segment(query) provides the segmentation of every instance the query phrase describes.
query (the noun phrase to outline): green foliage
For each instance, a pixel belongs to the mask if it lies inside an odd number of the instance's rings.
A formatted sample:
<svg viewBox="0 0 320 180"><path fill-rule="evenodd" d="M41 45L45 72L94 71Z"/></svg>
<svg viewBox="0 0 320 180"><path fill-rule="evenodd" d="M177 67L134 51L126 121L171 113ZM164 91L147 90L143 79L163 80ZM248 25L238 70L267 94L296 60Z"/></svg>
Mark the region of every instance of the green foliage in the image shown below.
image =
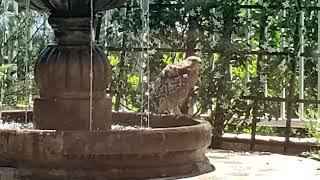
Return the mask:
<svg viewBox="0 0 320 180"><path fill-rule="evenodd" d="M0 78L2 81L4 77L5 79L8 70L14 66L11 64L2 64L0 67Z"/></svg>
<svg viewBox="0 0 320 180"><path fill-rule="evenodd" d="M311 150L306 152L304 152L300 155L307 158L309 158L320 161L320 150L314 149Z"/></svg>
<svg viewBox="0 0 320 180"><path fill-rule="evenodd" d="M44 23L47 19L46 15L39 14L33 11L28 15L26 14L25 9L18 7L14 1L1 1L0 4L0 65L4 65L11 64L11 66L5 73L2 79L2 89L3 95L2 103L6 105L15 107L20 104L27 104L27 99L26 94L33 96L37 94L37 89L33 77L33 71L36 59L39 55L40 51L44 48L48 41L49 34L47 34L48 30Z"/></svg>
<svg viewBox="0 0 320 180"><path fill-rule="evenodd" d="M138 88L139 83L140 81L140 77L137 75L128 75L128 82L130 83L133 90L137 90Z"/></svg>
<svg viewBox="0 0 320 180"><path fill-rule="evenodd" d="M114 67L115 66L119 63L119 56L114 55L110 55L108 58L110 65Z"/></svg>
<svg viewBox="0 0 320 180"><path fill-rule="evenodd" d="M226 133L243 134L251 134L252 130L250 125L244 122L245 123L237 124L227 124L225 127L224 132ZM258 125L256 132L257 135L272 136L281 136L281 133L278 128L273 127L259 126Z"/></svg>
<svg viewBox="0 0 320 180"><path fill-rule="evenodd" d="M306 127L308 136L310 137L314 137L315 138L320 142L320 111L310 110L306 112L304 116L306 121L307 121Z"/></svg>

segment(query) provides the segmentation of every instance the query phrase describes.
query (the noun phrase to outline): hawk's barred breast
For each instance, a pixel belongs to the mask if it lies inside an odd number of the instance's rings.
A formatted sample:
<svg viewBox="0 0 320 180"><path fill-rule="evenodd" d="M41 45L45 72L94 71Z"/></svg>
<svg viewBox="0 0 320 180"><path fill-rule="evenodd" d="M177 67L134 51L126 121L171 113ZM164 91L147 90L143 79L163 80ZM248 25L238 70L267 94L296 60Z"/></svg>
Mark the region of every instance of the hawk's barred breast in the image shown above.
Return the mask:
<svg viewBox="0 0 320 180"><path fill-rule="evenodd" d="M175 108L184 101L188 94L189 90L193 88L198 80L198 76L200 65L199 65L201 61L199 57L192 56L181 62L175 64L167 65L167 67L162 70L159 76L156 80L153 85L153 89L152 96L153 104L159 113L160 112L165 111L169 111L173 108Z"/></svg>

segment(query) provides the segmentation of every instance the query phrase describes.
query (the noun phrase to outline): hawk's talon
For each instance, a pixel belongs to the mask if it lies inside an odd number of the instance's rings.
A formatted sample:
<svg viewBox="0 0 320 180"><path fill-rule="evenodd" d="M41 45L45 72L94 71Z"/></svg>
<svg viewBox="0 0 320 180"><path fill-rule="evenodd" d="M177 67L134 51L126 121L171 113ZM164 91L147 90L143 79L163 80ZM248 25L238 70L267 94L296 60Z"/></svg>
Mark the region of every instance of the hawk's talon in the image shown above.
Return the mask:
<svg viewBox="0 0 320 180"><path fill-rule="evenodd" d="M172 116L176 119L185 118L190 116L182 113L181 114L179 113L180 114L175 114Z"/></svg>
<svg viewBox="0 0 320 180"><path fill-rule="evenodd" d="M177 114L172 116L174 116L174 119L178 120L179 119L185 117L185 115L183 114Z"/></svg>

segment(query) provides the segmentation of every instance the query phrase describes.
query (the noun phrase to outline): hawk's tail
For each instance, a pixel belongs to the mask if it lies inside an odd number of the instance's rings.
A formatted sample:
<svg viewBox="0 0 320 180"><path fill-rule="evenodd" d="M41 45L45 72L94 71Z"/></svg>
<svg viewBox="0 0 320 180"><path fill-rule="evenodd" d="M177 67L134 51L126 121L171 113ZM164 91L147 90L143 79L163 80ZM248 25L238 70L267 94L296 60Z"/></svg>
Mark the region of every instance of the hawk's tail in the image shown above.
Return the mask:
<svg viewBox="0 0 320 180"><path fill-rule="evenodd" d="M154 96L151 96L149 100L145 100L143 103L143 109L148 110L151 114L155 114L158 113L158 107L157 98L154 98ZM149 106L148 104L149 101Z"/></svg>

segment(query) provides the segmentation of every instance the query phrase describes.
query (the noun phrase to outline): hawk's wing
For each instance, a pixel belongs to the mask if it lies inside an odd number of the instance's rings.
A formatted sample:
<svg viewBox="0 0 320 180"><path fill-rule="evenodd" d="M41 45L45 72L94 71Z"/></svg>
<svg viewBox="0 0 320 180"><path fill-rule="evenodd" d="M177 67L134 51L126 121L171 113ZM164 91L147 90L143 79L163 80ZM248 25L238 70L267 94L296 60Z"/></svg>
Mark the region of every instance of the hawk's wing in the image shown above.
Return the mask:
<svg viewBox="0 0 320 180"><path fill-rule="evenodd" d="M159 76L156 80L153 86L153 97L155 100L162 101L162 99L170 95L183 88L185 88L189 78L188 75L189 68L186 65L182 64L172 64L174 65L169 65L161 71L160 75Z"/></svg>

